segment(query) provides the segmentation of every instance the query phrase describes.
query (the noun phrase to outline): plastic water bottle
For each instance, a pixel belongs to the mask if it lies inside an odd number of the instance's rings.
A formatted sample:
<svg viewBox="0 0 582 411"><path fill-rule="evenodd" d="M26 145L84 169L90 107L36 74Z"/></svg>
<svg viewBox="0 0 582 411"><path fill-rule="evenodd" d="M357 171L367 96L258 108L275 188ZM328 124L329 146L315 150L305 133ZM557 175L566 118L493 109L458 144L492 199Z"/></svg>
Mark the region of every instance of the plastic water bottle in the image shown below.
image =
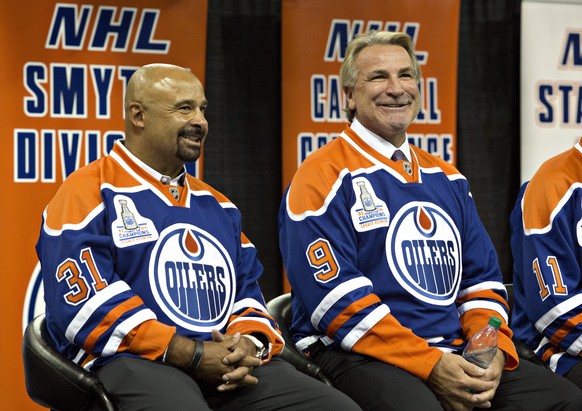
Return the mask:
<svg viewBox="0 0 582 411"><path fill-rule="evenodd" d="M498 330L502 323L502 321L497 317L491 316L488 322L488 324L471 337L463 351L463 357L470 362L484 369L488 368L496 354L498 342Z"/></svg>

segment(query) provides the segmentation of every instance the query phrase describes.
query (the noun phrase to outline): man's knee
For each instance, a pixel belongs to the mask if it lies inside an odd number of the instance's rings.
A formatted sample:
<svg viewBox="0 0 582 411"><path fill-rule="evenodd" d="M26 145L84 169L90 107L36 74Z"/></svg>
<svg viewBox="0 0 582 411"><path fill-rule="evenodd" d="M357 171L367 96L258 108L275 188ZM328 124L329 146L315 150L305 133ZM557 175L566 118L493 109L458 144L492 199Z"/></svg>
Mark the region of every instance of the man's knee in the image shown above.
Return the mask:
<svg viewBox="0 0 582 411"><path fill-rule="evenodd" d="M115 398L118 403L129 409L139 409L143 407L154 410L185 409L193 404L199 404L197 409L203 409L207 406L200 389L194 380L183 372L173 367L157 362L126 356L122 356L100 369L97 373L107 391Z"/></svg>

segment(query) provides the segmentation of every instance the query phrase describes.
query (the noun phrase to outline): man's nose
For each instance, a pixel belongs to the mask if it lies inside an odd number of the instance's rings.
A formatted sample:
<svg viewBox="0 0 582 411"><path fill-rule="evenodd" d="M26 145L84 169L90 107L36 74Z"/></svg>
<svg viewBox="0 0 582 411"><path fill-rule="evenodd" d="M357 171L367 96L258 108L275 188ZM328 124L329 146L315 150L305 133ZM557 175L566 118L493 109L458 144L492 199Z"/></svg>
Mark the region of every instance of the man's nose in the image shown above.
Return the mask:
<svg viewBox="0 0 582 411"><path fill-rule="evenodd" d="M203 111L199 109L195 109L197 110L193 110L191 115L189 119L189 123L194 125L195 124L203 125L207 124L207 120L206 119Z"/></svg>
<svg viewBox="0 0 582 411"><path fill-rule="evenodd" d="M399 79L397 78L390 78L386 80L385 89L386 93L389 94L402 94L403 92L403 88L401 83Z"/></svg>

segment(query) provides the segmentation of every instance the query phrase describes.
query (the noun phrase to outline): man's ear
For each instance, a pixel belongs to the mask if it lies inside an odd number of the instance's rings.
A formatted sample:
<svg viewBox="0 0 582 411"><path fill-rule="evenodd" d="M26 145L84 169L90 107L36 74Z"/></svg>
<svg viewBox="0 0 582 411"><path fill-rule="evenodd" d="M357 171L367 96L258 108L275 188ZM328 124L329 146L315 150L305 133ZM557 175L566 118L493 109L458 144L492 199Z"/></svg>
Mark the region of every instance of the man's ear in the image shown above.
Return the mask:
<svg viewBox="0 0 582 411"><path fill-rule="evenodd" d="M137 102L131 102L129 105L128 115L131 122L135 127L144 128L144 108L142 104Z"/></svg>
<svg viewBox="0 0 582 411"><path fill-rule="evenodd" d="M356 104L354 100L354 97L353 88L346 88L348 87L344 88L344 92L346 97L347 107L348 110L355 110L356 106Z"/></svg>

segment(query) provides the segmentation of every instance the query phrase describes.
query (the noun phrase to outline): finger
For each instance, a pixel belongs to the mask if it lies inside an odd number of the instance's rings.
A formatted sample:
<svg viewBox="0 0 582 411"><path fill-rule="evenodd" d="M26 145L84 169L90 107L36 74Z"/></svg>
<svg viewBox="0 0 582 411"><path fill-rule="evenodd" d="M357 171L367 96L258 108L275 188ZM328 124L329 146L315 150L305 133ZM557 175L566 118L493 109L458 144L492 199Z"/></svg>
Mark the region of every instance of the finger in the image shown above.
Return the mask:
<svg viewBox="0 0 582 411"><path fill-rule="evenodd" d="M232 380L227 381L217 387L217 390L222 392L225 391L230 391L243 386L250 385L254 385L258 383L258 379L251 375L246 375L241 379L236 381Z"/></svg>
<svg viewBox="0 0 582 411"><path fill-rule="evenodd" d="M248 374L237 384L242 385L254 385L258 383L258 378L249 374Z"/></svg>
<svg viewBox="0 0 582 411"><path fill-rule="evenodd" d="M240 340L240 334L238 331L237 333L231 336L232 335L224 335L224 340L222 341L226 343L225 347L227 348L227 349L232 351L236 349L238 344Z"/></svg>
<svg viewBox="0 0 582 411"><path fill-rule="evenodd" d="M462 367L466 374L472 377L477 378L482 378L485 374L486 370L478 366L467 361L466 362L463 367Z"/></svg>
<svg viewBox="0 0 582 411"><path fill-rule="evenodd" d="M223 362L226 365L235 365L238 367L244 366L245 367L257 367L261 365L261 360L253 356L246 355L243 351L235 350L234 352L224 357Z"/></svg>
<svg viewBox="0 0 582 411"><path fill-rule="evenodd" d="M222 384L217 387L217 390L221 392L231 391L239 387L237 383L233 383L229 381L228 381Z"/></svg>
<svg viewBox="0 0 582 411"><path fill-rule="evenodd" d="M226 381L235 382L239 382L243 380L247 377L252 377L250 381L254 381L257 379L251 375L253 369L248 367L239 367L233 371L226 373L222 375L222 379L225 383Z"/></svg>
<svg viewBox="0 0 582 411"><path fill-rule="evenodd" d="M225 339L225 335L221 333L218 330L214 329L211 331L213 341L218 342L223 342Z"/></svg>
<svg viewBox="0 0 582 411"><path fill-rule="evenodd" d="M253 356L249 356L247 355L242 359L238 362L237 366L251 367L253 368L261 366L262 363L261 360Z"/></svg>
<svg viewBox="0 0 582 411"><path fill-rule="evenodd" d="M474 407L478 408L483 409L491 408L491 402L489 401L486 401L482 402L472 402L471 405L472 409Z"/></svg>
<svg viewBox="0 0 582 411"><path fill-rule="evenodd" d="M492 400L496 390L492 389L476 393L472 396L470 400L472 405L476 407L483 408L490 408L491 406L490 400Z"/></svg>
<svg viewBox="0 0 582 411"><path fill-rule="evenodd" d="M252 369L247 367L238 367L233 371L226 373L222 375L222 380L225 382L237 382L243 379L243 378L251 373Z"/></svg>
<svg viewBox="0 0 582 411"><path fill-rule="evenodd" d="M234 351L223 358L223 363L227 365L239 365L239 361L240 362L244 359L246 355L245 354L242 350L236 349Z"/></svg>
<svg viewBox="0 0 582 411"><path fill-rule="evenodd" d="M489 400L493 398L497 385L495 381L489 381L478 379L472 379L467 382L466 388L473 394L479 394L481 399Z"/></svg>

